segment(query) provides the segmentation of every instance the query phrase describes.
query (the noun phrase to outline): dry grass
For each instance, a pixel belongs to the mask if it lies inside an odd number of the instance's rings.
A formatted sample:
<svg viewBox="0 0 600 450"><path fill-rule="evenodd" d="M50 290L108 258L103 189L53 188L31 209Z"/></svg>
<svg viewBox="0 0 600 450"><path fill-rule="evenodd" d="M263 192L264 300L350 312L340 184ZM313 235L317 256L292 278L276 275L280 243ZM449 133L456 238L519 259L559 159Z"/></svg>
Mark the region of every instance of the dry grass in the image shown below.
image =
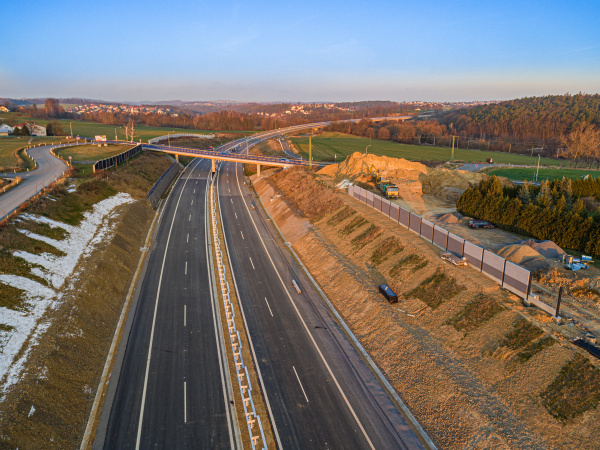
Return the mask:
<svg viewBox="0 0 600 450"><path fill-rule="evenodd" d="M0 283L0 307L4 307L10 309L18 311L24 311L28 309L28 305L25 299L25 291L17 288Z"/></svg>
<svg viewBox="0 0 600 450"><path fill-rule="evenodd" d="M528 321L520 315L513 325L512 330L507 333L501 343L499 344L512 350L516 350L529 344L543 335L543 331L539 328Z"/></svg>
<svg viewBox="0 0 600 450"><path fill-rule="evenodd" d="M542 403L551 415L564 422L570 421L587 411L596 408L600 402L600 371L591 364L589 360L577 353L574 358L563 367L559 374L541 395Z"/></svg>
<svg viewBox="0 0 600 450"><path fill-rule="evenodd" d="M353 219L346 225L342 229L337 232L340 237L346 236L352 233L357 229L367 224L368 222L364 217L360 216Z"/></svg>
<svg viewBox="0 0 600 450"><path fill-rule="evenodd" d="M467 332L477 328L488 321L497 314L505 310L506 309L494 299L481 294L469 303L457 314L446 322L447 325L451 325L458 331L463 331Z"/></svg>
<svg viewBox="0 0 600 450"><path fill-rule="evenodd" d="M356 213L356 210L346 205L332 217L327 221L327 225L334 226L340 223L350 217Z"/></svg>
<svg viewBox="0 0 600 450"><path fill-rule="evenodd" d="M403 258L398 261L390 270L390 276L395 277L399 275L402 270L411 267L412 271L417 271L427 266L429 261L423 256L415 254L410 254Z"/></svg>
<svg viewBox="0 0 600 450"><path fill-rule="evenodd" d="M516 355L517 360L522 363L527 361L540 352L546 348L550 347L556 343L555 339L549 336L545 336L529 345Z"/></svg>
<svg viewBox="0 0 600 450"><path fill-rule="evenodd" d="M384 239L381 243L373 252L370 259L371 263L375 265L379 265L385 261L390 257L395 255L404 250L404 248L396 237L390 237Z"/></svg>
<svg viewBox="0 0 600 450"><path fill-rule="evenodd" d="M371 224L367 229L357 236L352 239L351 242L355 250L362 248L369 243L376 239L381 233L381 228Z"/></svg>
<svg viewBox="0 0 600 450"><path fill-rule="evenodd" d="M458 284L454 278L450 277L438 269L434 274L425 280L417 287L405 293L405 298L417 298L424 302L434 310L438 308L442 303L452 298L462 291L466 289L466 287Z"/></svg>
<svg viewBox="0 0 600 450"><path fill-rule="evenodd" d="M16 224L11 224L7 226L0 228L0 249L20 250L35 254L48 253L58 256L63 256L63 252L56 249L56 248L45 242L33 239L18 231Z"/></svg>
<svg viewBox="0 0 600 450"><path fill-rule="evenodd" d="M56 240L63 240L70 234L62 228L58 227L52 227L47 223L42 223L31 220L21 220L19 223L19 228L25 229L31 232Z"/></svg>

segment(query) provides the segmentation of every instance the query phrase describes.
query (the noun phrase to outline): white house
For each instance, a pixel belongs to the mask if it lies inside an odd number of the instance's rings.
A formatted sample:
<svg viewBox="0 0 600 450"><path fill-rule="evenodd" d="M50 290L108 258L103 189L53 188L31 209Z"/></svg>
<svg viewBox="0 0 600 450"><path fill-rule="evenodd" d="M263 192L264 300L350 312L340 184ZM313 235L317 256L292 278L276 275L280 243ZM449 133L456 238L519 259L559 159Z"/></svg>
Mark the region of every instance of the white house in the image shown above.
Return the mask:
<svg viewBox="0 0 600 450"><path fill-rule="evenodd" d="M14 129L10 126L5 124L1 124L3 125L0 125L0 136L6 136L11 135Z"/></svg>
<svg viewBox="0 0 600 450"><path fill-rule="evenodd" d="M33 123L28 123L27 125L29 129L31 137L32 136L46 136L46 128L37 124Z"/></svg>

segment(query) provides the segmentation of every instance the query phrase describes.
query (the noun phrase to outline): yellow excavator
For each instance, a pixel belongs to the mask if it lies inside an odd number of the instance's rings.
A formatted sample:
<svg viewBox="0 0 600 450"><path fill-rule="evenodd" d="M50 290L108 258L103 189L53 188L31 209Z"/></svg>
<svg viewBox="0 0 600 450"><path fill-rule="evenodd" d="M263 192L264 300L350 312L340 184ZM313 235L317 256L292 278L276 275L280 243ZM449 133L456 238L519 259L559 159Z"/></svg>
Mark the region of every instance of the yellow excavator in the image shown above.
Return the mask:
<svg viewBox="0 0 600 450"><path fill-rule="evenodd" d="M387 198L399 198L399 190L397 186L393 184L389 180L385 178L380 174L378 169L371 163L370 169L371 171L371 175L374 180L377 187Z"/></svg>

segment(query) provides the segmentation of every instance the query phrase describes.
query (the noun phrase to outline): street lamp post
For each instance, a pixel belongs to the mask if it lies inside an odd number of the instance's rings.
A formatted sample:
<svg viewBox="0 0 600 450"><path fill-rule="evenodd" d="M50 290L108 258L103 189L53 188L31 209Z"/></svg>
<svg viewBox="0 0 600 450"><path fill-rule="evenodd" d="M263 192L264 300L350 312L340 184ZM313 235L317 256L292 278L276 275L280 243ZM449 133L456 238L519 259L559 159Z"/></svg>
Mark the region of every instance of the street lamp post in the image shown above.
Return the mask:
<svg viewBox="0 0 600 450"><path fill-rule="evenodd" d="M369 154L368 153L368 148L372 145L371 144L367 145L367 146L365 150L365 155Z"/></svg>

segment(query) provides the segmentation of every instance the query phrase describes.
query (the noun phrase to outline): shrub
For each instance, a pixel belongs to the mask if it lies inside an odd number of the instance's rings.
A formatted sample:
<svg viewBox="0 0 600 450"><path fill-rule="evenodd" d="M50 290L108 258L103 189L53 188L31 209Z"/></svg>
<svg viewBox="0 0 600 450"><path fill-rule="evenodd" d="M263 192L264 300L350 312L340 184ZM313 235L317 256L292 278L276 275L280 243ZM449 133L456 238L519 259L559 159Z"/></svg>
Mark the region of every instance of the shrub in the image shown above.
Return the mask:
<svg viewBox="0 0 600 450"><path fill-rule="evenodd" d="M439 269L434 274L425 280L418 286L405 294L405 298L418 298L433 309L437 309L442 303L452 298L462 291L466 289L466 287L459 285L454 278L450 277Z"/></svg>
<svg viewBox="0 0 600 450"><path fill-rule="evenodd" d="M470 331L480 326L489 320L497 314L505 310L506 309L494 299L481 294L469 303L457 314L446 322L447 325L451 325L458 331Z"/></svg>
<svg viewBox="0 0 600 450"><path fill-rule="evenodd" d="M379 265L390 257L404 250L404 248L398 239L394 237L389 238L385 238L377 248L373 252L370 259L371 263L375 265Z"/></svg>

